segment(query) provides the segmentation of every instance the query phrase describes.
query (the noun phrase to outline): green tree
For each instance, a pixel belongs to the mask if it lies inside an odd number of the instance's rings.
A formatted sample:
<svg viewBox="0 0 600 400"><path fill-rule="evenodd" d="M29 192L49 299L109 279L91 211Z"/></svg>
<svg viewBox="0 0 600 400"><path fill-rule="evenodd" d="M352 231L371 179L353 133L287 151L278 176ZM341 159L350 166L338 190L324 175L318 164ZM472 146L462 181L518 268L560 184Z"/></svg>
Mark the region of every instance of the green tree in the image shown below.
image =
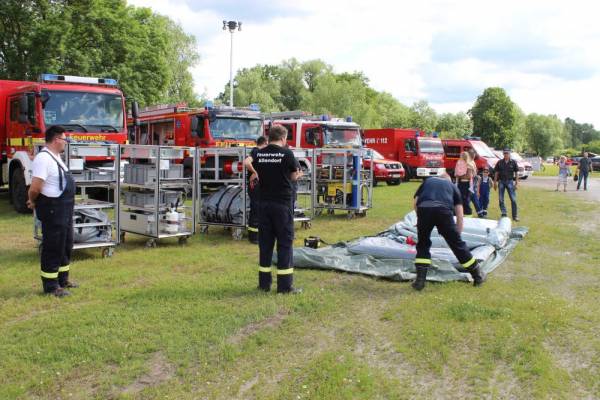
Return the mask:
<svg viewBox="0 0 600 400"><path fill-rule="evenodd" d="M529 149L543 157L553 155L562 148L563 144L562 140L564 132L564 127L561 121L554 115L546 116L533 113L527 116L525 122L526 137Z"/></svg>
<svg viewBox="0 0 600 400"><path fill-rule="evenodd" d="M424 100L414 102L410 109L410 127L415 128L422 130L426 132L433 132L436 128L438 120L437 114L433 108L429 106L428 102Z"/></svg>
<svg viewBox="0 0 600 400"><path fill-rule="evenodd" d="M465 112L459 112L457 113L446 113L441 115L438 120L435 131L440 132L442 138L461 138L465 136L470 135L473 131L472 121Z"/></svg>
<svg viewBox="0 0 600 400"><path fill-rule="evenodd" d="M574 148L580 147L582 144L586 144L592 141L596 140L600 140L600 132L595 130L593 124L584 123L582 124L578 123L573 119L567 117L565 120L565 125L567 140L566 144Z"/></svg>
<svg viewBox="0 0 600 400"><path fill-rule="evenodd" d="M138 100L142 105L173 101L194 101L193 83L188 69L198 61L194 38L185 34L181 28L166 17L155 14L149 9L127 6L126 0L4 0L0 12L0 79L34 80L43 72L90 76L112 77L118 79L125 94Z"/></svg>
<svg viewBox="0 0 600 400"><path fill-rule="evenodd" d="M514 129L517 116L515 112L515 105L503 89L498 87L492 87L486 89L477 99L474 105L468 112L473 122L473 130L475 135L480 136L487 143L492 146L497 148L506 147L513 147L516 133Z"/></svg>

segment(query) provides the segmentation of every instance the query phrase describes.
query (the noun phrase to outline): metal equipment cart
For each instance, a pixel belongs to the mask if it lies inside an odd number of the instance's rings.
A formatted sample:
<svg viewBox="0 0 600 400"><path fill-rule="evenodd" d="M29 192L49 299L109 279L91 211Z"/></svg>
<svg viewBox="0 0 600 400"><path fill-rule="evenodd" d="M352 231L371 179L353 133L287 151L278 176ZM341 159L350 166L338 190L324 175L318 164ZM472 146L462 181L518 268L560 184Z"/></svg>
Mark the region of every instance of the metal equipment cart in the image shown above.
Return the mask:
<svg viewBox="0 0 600 400"><path fill-rule="evenodd" d="M200 232L207 234L210 226L220 226L231 231L233 240L241 240L247 227L250 203L247 191L247 172L243 162L250 151L245 147L229 147L225 148L198 148L198 158L200 162L198 170L198 190L200 202L200 210L197 221L200 226Z"/></svg>
<svg viewBox="0 0 600 400"><path fill-rule="evenodd" d="M314 153L312 149L292 149L294 155L300 164L303 174L296 183L297 184L296 197L294 203L294 222L300 223L304 229L309 229L312 225L312 219L314 216L314 205L312 167L312 160L314 157Z"/></svg>
<svg viewBox="0 0 600 400"><path fill-rule="evenodd" d="M366 216L367 212L372 206L373 169L363 170L363 158L367 155L372 155L372 149L346 149L316 148L312 159L313 185L313 203L316 216L321 215L325 209L330 216L334 214L336 209L347 212L347 218L351 219L358 216Z"/></svg>
<svg viewBox="0 0 600 400"><path fill-rule="evenodd" d="M118 144L102 143L88 143L70 142L66 147L63 158L75 181L77 191L74 209L74 239L73 250L96 248L102 249L102 257L111 257L114 251L115 246L119 244L119 208L118 197L120 181L120 153ZM34 238L39 241L39 252L43 246L40 221L34 216ZM96 161L101 160L106 160L106 166L92 168L85 163L87 158L92 158ZM102 197L102 200L90 199L90 192L94 193L96 197ZM41 150L41 146L36 146L36 153Z"/></svg>
<svg viewBox="0 0 600 400"><path fill-rule="evenodd" d="M190 236L194 234L196 229L195 220L197 206L196 177L197 153L195 147L134 145L121 145L121 159L129 162L124 167L123 181L119 189L121 242L125 240L125 233L132 233L148 237L145 247L156 247L158 239L177 238L180 244L185 244ZM191 159L191 170L185 172L184 165L185 159Z"/></svg>

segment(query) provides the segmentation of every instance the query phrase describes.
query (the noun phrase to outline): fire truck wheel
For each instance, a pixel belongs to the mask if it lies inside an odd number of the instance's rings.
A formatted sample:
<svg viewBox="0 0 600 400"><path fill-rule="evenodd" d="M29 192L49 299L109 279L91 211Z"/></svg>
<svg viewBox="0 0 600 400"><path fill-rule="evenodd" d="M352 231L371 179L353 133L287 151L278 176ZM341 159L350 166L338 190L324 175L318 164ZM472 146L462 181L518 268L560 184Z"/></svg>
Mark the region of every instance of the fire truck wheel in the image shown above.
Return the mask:
<svg viewBox="0 0 600 400"><path fill-rule="evenodd" d="M24 174L22 168L19 167L14 169L11 175L11 197L14 209L19 213L23 213L24 214L33 212L27 206L26 204L28 197L26 184Z"/></svg>
<svg viewBox="0 0 600 400"><path fill-rule="evenodd" d="M179 245L186 245L188 241L188 236L181 236L183 237L179 237L178 242Z"/></svg>
<svg viewBox="0 0 600 400"><path fill-rule="evenodd" d="M200 233L207 234L209 229L208 225L201 225L200 228Z"/></svg>
<svg viewBox="0 0 600 400"><path fill-rule="evenodd" d="M373 187L375 187L379 184L378 183L377 179L373 179Z"/></svg>
<svg viewBox="0 0 600 400"><path fill-rule="evenodd" d="M401 180L399 179L392 179L394 180L389 180L387 181L387 185L392 186L400 185L401 184Z"/></svg>

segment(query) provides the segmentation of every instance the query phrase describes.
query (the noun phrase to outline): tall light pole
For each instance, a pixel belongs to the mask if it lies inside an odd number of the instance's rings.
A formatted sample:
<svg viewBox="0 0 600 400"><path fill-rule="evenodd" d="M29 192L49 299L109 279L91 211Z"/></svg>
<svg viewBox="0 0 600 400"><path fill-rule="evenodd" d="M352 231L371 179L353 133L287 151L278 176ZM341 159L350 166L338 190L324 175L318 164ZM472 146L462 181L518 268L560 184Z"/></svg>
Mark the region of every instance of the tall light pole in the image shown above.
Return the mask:
<svg viewBox="0 0 600 400"><path fill-rule="evenodd" d="M230 95L229 106L233 108L233 34L236 29L241 32L242 22L240 21L229 21L223 20L223 30L229 30L231 35L230 56Z"/></svg>

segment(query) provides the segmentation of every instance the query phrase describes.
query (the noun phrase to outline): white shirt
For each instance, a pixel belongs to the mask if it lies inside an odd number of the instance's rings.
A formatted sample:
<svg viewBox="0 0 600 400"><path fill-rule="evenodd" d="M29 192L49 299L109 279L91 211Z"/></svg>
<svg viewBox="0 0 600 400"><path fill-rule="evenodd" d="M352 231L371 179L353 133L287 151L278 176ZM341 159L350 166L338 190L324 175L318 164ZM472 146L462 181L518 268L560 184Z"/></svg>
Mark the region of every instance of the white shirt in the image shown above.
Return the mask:
<svg viewBox="0 0 600 400"><path fill-rule="evenodd" d="M43 180L44 182L41 193L48 197L56 198L60 196L65 188L67 183L63 174L63 190L60 189L60 178L59 173L64 173L58 169L57 160L65 170L65 171L69 171L59 155L52 153L53 157L45 151L52 152L47 148L45 148L35 156L32 166L32 176Z"/></svg>

